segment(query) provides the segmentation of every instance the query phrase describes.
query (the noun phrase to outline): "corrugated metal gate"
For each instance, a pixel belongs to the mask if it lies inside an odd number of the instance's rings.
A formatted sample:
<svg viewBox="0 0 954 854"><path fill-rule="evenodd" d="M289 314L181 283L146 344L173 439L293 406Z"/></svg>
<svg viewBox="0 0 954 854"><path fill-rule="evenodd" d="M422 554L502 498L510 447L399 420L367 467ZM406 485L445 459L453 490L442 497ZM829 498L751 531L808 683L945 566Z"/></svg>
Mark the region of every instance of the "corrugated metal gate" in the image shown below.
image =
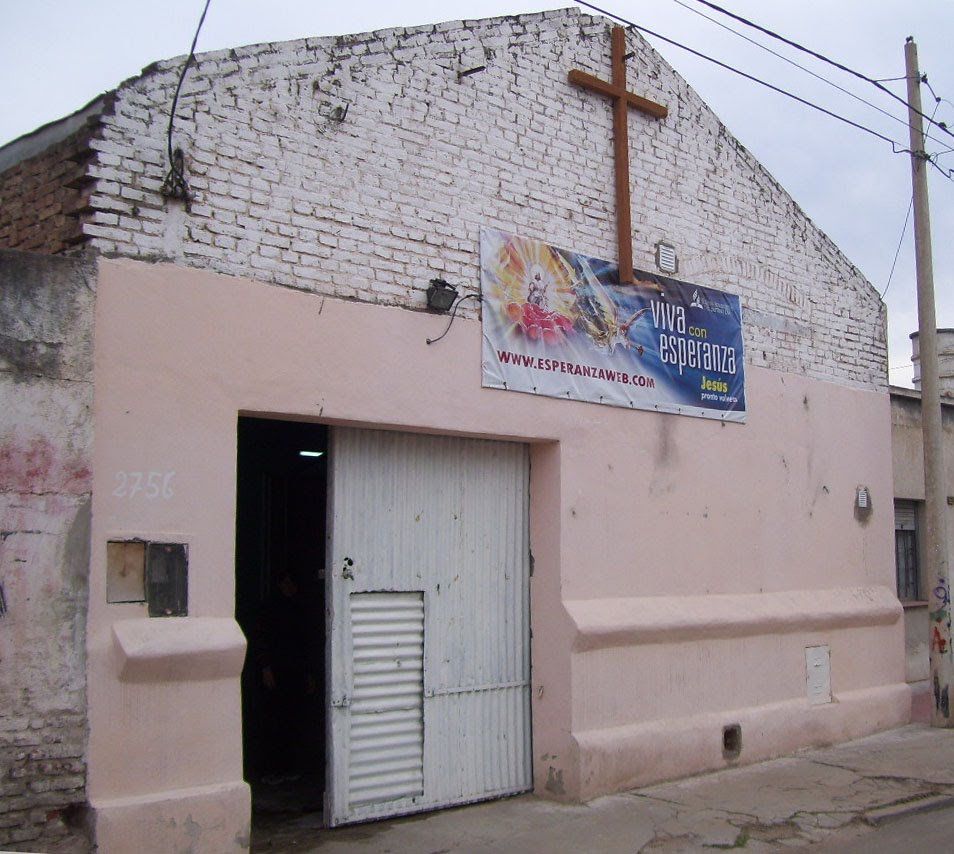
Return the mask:
<svg viewBox="0 0 954 854"><path fill-rule="evenodd" d="M331 735L330 821L332 825L447 806L524 791L531 788L529 620L528 452L522 444L353 429L334 429L331 450L331 541L329 559Z"/></svg>

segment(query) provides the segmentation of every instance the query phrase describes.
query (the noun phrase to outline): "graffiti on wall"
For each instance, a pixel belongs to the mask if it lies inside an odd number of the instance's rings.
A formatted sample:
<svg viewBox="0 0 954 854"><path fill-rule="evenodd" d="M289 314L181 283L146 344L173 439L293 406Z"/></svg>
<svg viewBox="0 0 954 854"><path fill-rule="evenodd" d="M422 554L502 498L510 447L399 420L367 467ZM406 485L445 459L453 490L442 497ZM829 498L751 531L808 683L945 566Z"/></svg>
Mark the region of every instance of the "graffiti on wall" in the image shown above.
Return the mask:
<svg viewBox="0 0 954 854"><path fill-rule="evenodd" d="M950 592L949 583L947 577L942 577L932 591L932 596L934 607L929 616L932 623L930 648L932 654L950 655L951 651L947 640L951 635ZM933 687L935 710L945 718L950 718L950 704L949 687L946 683L942 689L938 675L936 671L933 675Z"/></svg>

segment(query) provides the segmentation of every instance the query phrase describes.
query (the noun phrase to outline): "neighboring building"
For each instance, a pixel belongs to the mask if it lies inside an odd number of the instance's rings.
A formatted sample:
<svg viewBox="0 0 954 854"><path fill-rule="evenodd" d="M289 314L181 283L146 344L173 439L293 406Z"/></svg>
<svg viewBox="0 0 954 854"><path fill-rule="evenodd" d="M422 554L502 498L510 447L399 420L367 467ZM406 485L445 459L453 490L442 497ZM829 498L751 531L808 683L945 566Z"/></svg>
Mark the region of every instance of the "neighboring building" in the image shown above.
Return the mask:
<svg viewBox="0 0 954 854"><path fill-rule="evenodd" d="M890 387L895 509L895 558L897 593L904 607L905 619L906 678L914 690L913 713L916 718L929 721L933 704L929 657L932 631L929 615L934 581L926 571L922 556L925 494L919 362L917 342L918 334L914 332L912 339L914 345L915 389ZM948 504L954 507L954 329L938 329L942 418ZM948 538L954 533L954 513L948 512Z"/></svg>
<svg viewBox="0 0 954 854"><path fill-rule="evenodd" d="M331 824L426 809L531 789L547 797L575 800L866 734L909 720L901 607L893 591L890 414L883 304L875 291L668 65L635 32L625 34L631 90L668 108L665 118L628 118L636 287L613 285L617 255L612 112L606 99L568 81L570 70L609 79L611 26L603 19L566 11L238 48L199 56L184 80L173 131L190 200L181 201L166 157L168 116L183 60L159 62L87 109L79 123L51 127L0 150L0 196L45 199L56 223L47 242L0 205L0 238L7 249L87 255L64 291L95 270L78 323L94 326L91 412L46 410L35 422L11 408L0 417L12 494L31 491L15 464L33 435L81 424L80 456L92 471L87 626L82 646L86 583L64 557L48 565L72 580L60 614L77 631L66 661L86 669L86 687L62 696L75 713L86 699L85 794L99 851L242 850L248 845L249 785L289 770L277 761L288 752L304 758L303 798L325 803ZM36 551L13 554L5 538L0 563L8 616L0 619L4 660L29 654L12 646L11 625L38 616ZM41 332L26 326L9 334L41 366L9 381L15 392L50 401ZM462 301L455 325L425 310L428 286L437 277L485 299ZM25 698L17 717L49 726L23 675L4 669L0 690ZM22 834L33 833L26 795L1 788L0 799ZM2 287L32 288L7 252ZM304 693L275 703L284 667ZM53 536L73 558L78 547L63 523ZM90 497L90 482L69 483L70 502Z"/></svg>

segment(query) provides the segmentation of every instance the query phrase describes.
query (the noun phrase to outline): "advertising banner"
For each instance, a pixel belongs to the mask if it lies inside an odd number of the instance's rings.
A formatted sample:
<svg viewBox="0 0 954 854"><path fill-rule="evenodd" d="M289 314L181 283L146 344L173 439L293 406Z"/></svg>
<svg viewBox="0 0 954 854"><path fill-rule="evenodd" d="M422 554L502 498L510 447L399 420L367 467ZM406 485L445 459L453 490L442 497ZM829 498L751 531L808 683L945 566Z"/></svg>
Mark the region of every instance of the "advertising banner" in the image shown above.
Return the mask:
<svg viewBox="0 0 954 854"><path fill-rule="evenodd" d="M743 422L746 416L741 307L739 296L637 270L635 285L619 285L616 265L497 230L481 230L481 284L483 303L483 386L624 407Z"/></svg>

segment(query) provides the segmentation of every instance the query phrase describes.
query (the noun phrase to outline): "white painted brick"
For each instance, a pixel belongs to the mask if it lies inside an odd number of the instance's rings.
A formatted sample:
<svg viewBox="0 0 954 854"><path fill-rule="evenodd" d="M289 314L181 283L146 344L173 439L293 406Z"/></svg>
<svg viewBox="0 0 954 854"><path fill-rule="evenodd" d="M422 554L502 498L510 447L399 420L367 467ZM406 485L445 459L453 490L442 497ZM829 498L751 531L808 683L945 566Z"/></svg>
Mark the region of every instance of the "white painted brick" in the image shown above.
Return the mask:
<svg viewBox="0 0 954 854"><path fill-rule="evenodd" d="M322 38L206 54L190 73L176 136L186 153L186 173L196 197L187 218L190 240L180 250L204 267L331 295L420 307L420 278L441 270L475 289L479 283L478 240L480 226L498 227L612 260L616 255L612 183L611 109L602 99L574 89L565 80L569 68L584 68L604 77L609 73L609 36L606 21L566 10L507 19L394 30L342 39ZM740 294L744 305L771 317L801 319L805 334L746 324L747 361L854 384L884 387L885 346L882 306L872 288L673 72L634 34L629 35L634 80L644 81L645 94L671 105L671 117L662 123L632 116L633 242L636 265L652 270L655 242L664 238L678 246L680 277ZM165 137L168 105L180 65L166 63L118 89L115 116L107 119L101 141L97 195L136 203L155 231L170 203L157 195L166 171ZM158 252L155 235L136 234L132 212L104 200L103 209L121 213L119 223L90 225L95 248L133 255ZM458 82L458 64L468 55L486 56L487 71ZM346 121L333 120L332 109L348 105ZM844 317L852 322L846 336L826 332L844 325ZM369 266L382 278L367 279Z"/></svg>
<svg viewBox="0 0 954 854"><path fill-rule="evenodd" d="M116 240L117 242L122 241L128 236L128 232L117 227L99 225L92 223L86 223L83 228L84 234L93 237L99 237Z"/></svg>

